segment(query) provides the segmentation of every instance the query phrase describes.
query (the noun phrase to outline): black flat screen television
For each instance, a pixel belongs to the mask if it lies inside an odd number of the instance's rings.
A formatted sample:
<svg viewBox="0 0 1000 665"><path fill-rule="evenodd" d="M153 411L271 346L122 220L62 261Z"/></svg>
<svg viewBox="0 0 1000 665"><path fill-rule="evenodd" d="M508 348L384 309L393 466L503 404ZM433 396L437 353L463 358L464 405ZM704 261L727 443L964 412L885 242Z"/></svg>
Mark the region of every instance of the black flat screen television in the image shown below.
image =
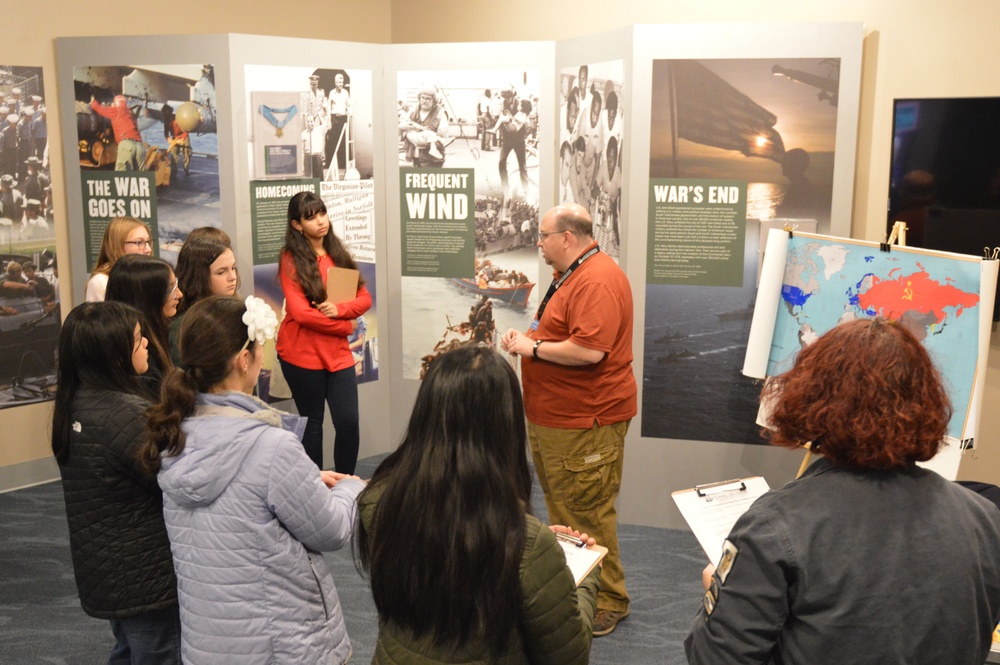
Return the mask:
<svg viewBox="0 0 1000 665"><path fill-rule="evenodd" d="M895 99L893 110L893 138L886 232L898 219L907 222L907 245L982 256L984 247L1000 247L1000 97L964 98ZM1000 292L994 310L994 321L1000 320Z"/></svg>
<svg viewBox="0 0 1000 665"><path fill-rule="evenodd" d="M892 154L888 208L890 221L914 202L929 201L928 205L962 209L1000 209L1000 97L966 98L898 99L894 101Z"/></svg>

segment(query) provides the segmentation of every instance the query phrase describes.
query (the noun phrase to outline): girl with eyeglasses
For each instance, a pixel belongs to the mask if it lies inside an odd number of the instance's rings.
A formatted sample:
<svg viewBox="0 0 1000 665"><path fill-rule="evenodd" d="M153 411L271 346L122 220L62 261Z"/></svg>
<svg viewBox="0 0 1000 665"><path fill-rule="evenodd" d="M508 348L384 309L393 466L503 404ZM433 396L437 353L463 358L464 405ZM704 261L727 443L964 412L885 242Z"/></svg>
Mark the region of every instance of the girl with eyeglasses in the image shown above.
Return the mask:
<svg viewBox="0 0 1000 665"><path fill-rule="evenodd" d="M156 257L140 255L127 255L118 260L110 270L106 300L127 303L140 311L144 331L148 334L150 348L148 380L152 382L158 390L162 378L173 366L169 353L169 322L176 315L178 305L183 295L170 263Z"/></svg>
<svg viewBox="0 0 1000 665"><path fill-rule="evenodd" d="M144 444L145 410L155 397L141 378L148 368L147 343L139 322L139 311L120 302L83 303L70 312L62 327L59 344L57 383L52 424L52 450L59 465L66 506L74 574L82 608L86 614L109 622L116 641L108 663L150 663L180 665L180 625L175 574L156 475L141 468L137 454Z"/></svg>
<svg viewBox="0 0 1000 665"><path fill-rule="evenodd" d="M122 216L113 218L105 229L100 250L95 267L87 284L85 298L87 302L96 302L104 300L111 269L115 262L123 256L131 254L152 255L152 244L150 231L147 225L133 217Z"/></svg>

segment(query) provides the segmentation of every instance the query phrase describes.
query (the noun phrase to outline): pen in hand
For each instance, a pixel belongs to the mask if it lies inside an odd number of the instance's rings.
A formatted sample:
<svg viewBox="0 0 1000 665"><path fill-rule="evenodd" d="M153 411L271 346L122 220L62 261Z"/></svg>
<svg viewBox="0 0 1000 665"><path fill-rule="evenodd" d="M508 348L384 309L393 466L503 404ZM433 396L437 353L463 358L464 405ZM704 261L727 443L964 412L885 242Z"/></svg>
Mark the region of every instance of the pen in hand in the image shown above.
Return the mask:
<svg viewBox="0 0 1000 665"><path fill-rule="evenodd" d="M581 539L571 535L559 532L555 532L556 540L561 540L572 544L577 547L585 547L587 543Z"/></svg>

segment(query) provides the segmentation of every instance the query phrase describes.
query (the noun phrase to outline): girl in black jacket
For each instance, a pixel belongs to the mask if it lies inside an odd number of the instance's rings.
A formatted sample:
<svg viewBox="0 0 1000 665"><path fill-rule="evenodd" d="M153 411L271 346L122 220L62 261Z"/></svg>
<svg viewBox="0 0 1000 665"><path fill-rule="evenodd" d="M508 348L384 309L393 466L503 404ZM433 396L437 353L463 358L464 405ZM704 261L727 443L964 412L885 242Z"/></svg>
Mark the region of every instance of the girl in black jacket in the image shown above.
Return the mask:
<svg viewBox="0 0 1000 665"><path fill-rule="evenodd" d="M162 497L155 477L142 468L136 454L141 444L145 421L144 412L152 396L140 378L148 369L148 340L139 324L139 312L119 302L84 303L70 312L62 328L59 347L58 379L52 430L52 447L61 472L70 533L70 546L81 605L88 615L109 620L116 642L108 663L144 662L180 665L180 631L176 587L170 548L162 514Z"/></svg>

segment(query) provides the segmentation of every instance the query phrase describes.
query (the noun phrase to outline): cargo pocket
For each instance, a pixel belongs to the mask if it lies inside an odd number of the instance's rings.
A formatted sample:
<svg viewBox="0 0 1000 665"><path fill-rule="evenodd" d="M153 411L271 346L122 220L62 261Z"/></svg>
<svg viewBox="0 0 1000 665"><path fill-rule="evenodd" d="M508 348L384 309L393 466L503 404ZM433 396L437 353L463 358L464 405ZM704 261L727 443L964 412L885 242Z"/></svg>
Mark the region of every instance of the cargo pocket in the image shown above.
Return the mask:
<svg viewBox="0 0 1000 665"><path fill-rule="evenodd" d="M586 455L564 458L563 465L566 472L560 484L564 486L556 490L569 509L576 511L590 510L606 496L612 481L613 463L617 460L619 453L619 446L611 446Z"/></svg>

